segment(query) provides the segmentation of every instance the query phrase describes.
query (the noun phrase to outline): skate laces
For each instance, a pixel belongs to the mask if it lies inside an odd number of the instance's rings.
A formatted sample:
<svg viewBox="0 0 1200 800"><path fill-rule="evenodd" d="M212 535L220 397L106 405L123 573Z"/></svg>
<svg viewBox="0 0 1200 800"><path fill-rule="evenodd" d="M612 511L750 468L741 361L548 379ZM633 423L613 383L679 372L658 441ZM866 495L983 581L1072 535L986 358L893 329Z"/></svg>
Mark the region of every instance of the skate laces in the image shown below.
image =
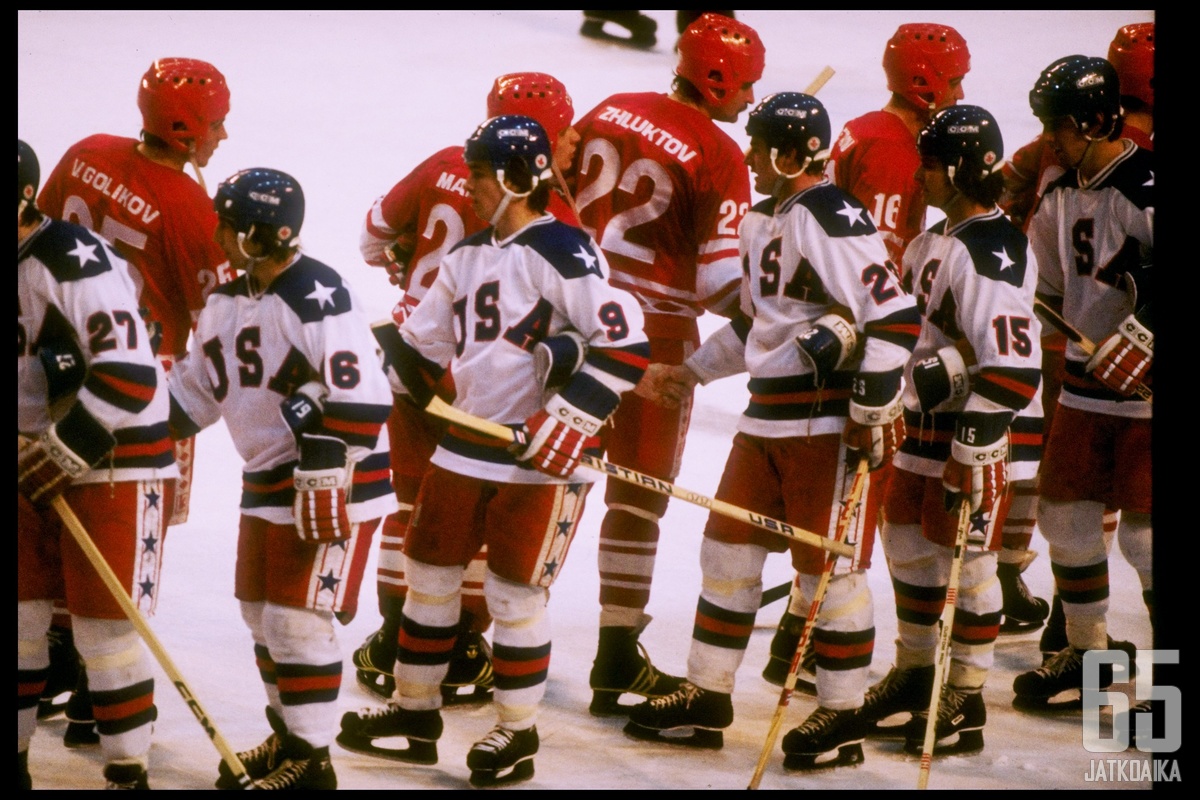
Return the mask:
<svg viewBox="0 0 1200 800"><path fill-rule="evenodd" d="M1071 671L1082 669L1082 656L1074 647L1068 646L1051 657L1048 662L1036 670L1038 674L1048 677L1059 677Z"/></svg>
<svg viewBox="0 0 1200 800"><path fill-rule="evenodd" d="M639 640L636 644L643 661L643 666L637 677L630 685L626 691L633 693L644 694L652 690L657 682L659 674L651 661L647 649Z"/></svg>
<svg viewBox="0 0 1200 800"><path fill-rule="evenodd" d="M497 726L496 726L482 739L473 745L472 749L498 753L504 750L513 740L517 732Z"/></svg>
<svg viewBox="0 0 1200 800"><path fill-rule="evenodd" d="M307 771L310 759L292 759L285 762L279 769L275 770L269 775L254 782L258 788L266 790L274 790L287 789L293 787Z"/></svg>
<svg viewBox="0 0 1200 800"><path fill-rule="evenodd" d="M376 660L373 656L373 651L383 643L383 636L382 631L377 630L367 638L361 646L354 651L352 658L355 667L365 670L372 671L391 676L391 669L384 669L376 665Z"/></svg>
<svg viewBox="0 0 1200 800"><path fill-rule="evenodd" d="M279 734L273 732L268 738L255 748L237 754L239 759L244 764L248 762L257 764L261 762L268 770L276 768L276 758L283 744L283 739Z"/></svg>
<svg viewBox="0 0 1200 800"><path fill-rule="evenodd" d="M823 707L819 707L795 730L802 735L811 735L823 733L831 727L837 718L840 711Z"/></svg>
<svg viewBox="0 0 1200 800"><path fill-rule="evenodd" d="M678 690L669 695L649 700L650 706L657 711L678 707L689 708L705 691L685 680Z"/></svg>
<svg viewBox="0 0 1200 800"><path fill-rule="evenodd" d="M873 700L873 706L889 700L901 693L908 681L912 670L904 670L894 666L877 685L868 688L867 696Z"/></svg>

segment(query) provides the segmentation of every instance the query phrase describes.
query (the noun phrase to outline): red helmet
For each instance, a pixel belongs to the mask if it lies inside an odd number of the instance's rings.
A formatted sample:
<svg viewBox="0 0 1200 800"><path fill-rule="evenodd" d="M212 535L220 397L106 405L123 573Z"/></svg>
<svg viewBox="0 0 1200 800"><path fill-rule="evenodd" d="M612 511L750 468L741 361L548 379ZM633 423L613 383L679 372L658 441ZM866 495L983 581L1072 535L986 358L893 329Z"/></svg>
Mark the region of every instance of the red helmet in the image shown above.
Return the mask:
<svg viewBox="0 0 1200 800"><path fill-rule="evenodd" d="M201 139L207 135L211 124L225 118L230 109L230 94L224 77L213 65L201 60L182 58L165 58L154 61L143 77L138 92L138 105L143 117L143 130L168 143L173 149L188 151L188 139Z"/></svg>
<svg viewBox="0 0 1200 800"><path fill-rule="evenodd" d="M765 48L754 29L735 19L711 12L702 15L688 26L678 41L679 58L675 74L687 80L700 91L706 100L716 106L724 105L730 92L738 91L743 84L756 82L762 76L765 59Z"/></svg>
<svg viewBox="0 0 1200 800"><path fill-rule="evenodd" d="M947 104L953 99L952 81L963 77L970 69L970 56L966 41L953 27L931 23L911 23L900 26L888 43L883 58L883 67L887 76L889 90L903 97L919 107L932 110Z"/></svg>
<svg viewBox="0 0 1200 800"><path fill-rule="evenodd" d="M1113 64L1118 74L1121 96L1133 96L1153 108L1154 102L1154 23L1139 23L1127 25L1119 29L1108 50L1108 61Z"/></svg>
<svg viewBox="0 0 1200 800"><path fill-rule="evenodd" d="M521 72L502 75L496 79L487 98L487 112L489 118L504 115L520 115L532 118L540 124L547 133L551 142L555 142L562 131L572 124L574 115L572 99L561 81L546 73L534 72Z"/></svg>

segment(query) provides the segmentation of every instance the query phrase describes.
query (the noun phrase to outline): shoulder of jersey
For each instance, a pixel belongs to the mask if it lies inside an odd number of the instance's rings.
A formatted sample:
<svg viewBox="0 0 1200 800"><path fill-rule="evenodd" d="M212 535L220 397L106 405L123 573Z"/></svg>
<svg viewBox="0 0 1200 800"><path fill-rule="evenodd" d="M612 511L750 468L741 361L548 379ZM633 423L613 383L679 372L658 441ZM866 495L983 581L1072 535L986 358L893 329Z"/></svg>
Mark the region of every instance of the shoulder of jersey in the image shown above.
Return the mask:
<svg viewBox="0 0 1200 800"><path fill-rule="evenodd" d="M61 283L89 278L113 270L113 259L118 258L95 234L79 225L59 220L51 220L50 224L35 238L29 253L46 266L56 280Z"/></svg>
<svg viewBox="0 0 1200 800"><path fill-rule="evenodd" d="M769 197L753 205L749 212L769 216L773 215L776 209L778 201L773 197Z"/></svg>
<svg viewBox="0 0 1200 800"><path fill-rule="evenodd" d="M1140 209L1154 206L1154 151L1139 148L1125 155L1110 177L1109 183Z"/></svg>
<svg viewBox="0 0 1200 800"><path fill-rule="evenodd" d="M281 274L271 285L269 293L279 296L297 315L303 323L316 322L328 317L340 315L351 310L352 306L349 292L339 273L321 262L302 254L299 260Z"/></svg>
<svg viewBox="0 0 1200 800"><path fill-rule="evenodd" d="M1027 266L1028 241L1024 234L998 211L988 217L971 222L955 234L968 250L977 274L994 281L1006 283L1019 287L1024 284Z"/></svg>
<svg viewBox="0 0 1200 800"><path fill-rule="evenodd" d="M785 213L797 204L804 207L820 225L822 229L828 236L836 238L876 234L876 228L865 208L852 196L827 181L801 193L785 203L782 209Z"/></svg>
<svg viewBox="0 0 1200 800"><path fill-rule="evenodd" d="M514 244L532 249L550 264L566 279L580 278L590 274L604 278L596 248L587 233L578 228L554 219L530 226L517 237Z"/></svg>

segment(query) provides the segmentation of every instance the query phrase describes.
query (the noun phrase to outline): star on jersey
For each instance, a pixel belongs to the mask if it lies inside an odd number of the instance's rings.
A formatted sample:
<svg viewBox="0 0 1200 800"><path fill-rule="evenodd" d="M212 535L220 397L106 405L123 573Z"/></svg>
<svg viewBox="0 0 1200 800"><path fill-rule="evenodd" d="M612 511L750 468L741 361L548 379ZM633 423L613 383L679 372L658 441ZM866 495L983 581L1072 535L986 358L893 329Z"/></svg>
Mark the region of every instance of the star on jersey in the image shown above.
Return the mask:
<svg viewBox="0 0 1200 800"><path fill-rule="evenodd" d="M565 521L561 521L557 523L557 529L556 535L561 535L566 536L570 534L573 524L569 519Z"/></svg>
<svg viewBox="0 0 1200 800"><path fill-rule="evenodd" d="M76 248L68 252L68 254L78 259L80 268L93 261L99 263L100 259L96 256L95 252L97 248L96 244L88 245L77 239L76 239Z"/></svg>
<svg viewBox="0 0 1200 800"><path fill-rule="evenodd" d="M855 208L849 203L844 201L844 208L834 213L845 217L849 225L852 227L857 224L866 224L862 217L862 209Z"/></svg>
<svg viewBox="0 0 1200 800"><path fill-rule="evenodd" d="M993 251L992 255L996 256L1000 263L1000 271L1002 272L1011 268L1015 263L1009 256L1006 250L1002 249L1001 251Z"/></svg>
<svg viewBox="0 0 1200 800"><path fill-rule="evenodd" d="M1155 171L1151 170L1149 179L1142 186L1150 187L1154 187L1154 172Z"/></svg>
<svg viewBox="0 0 1200 800"><path fill-rule="evenodd" d="M336 287L326 287L318 281L314 281L314 290L305 299L315 300L322 309L327 304L334 305L333 297Z"/></svg>
<svg viewBox="0 0 1200 800"><path fill-rule="evenodd" d="M554 576L558 566L558 561L550 561L548 562L544 562L544 574L551 576Z"/></svg>
<svg viewBox="0 0 1200 800"><path fill-rule="evenodd" d="M142 597L152 596L155 585L153 581L147 579L140 583L139 585L142 591Z"/></svg>
<svg viewBox="0 0 1200 800"><path fill-rule="evenodd" d="M579 251L572 255L583 263L585 271L593 273L602 277L598 264L598 259L585 248L581 245Z"/></svg>
<svg viewBox="0 0 1200 800"><path fill-rule="evenodd" d="M337 585L341 582L341 578L335 577L332 569L328 574L317 576L320 583L319 591L327 590L336 593Z"/></svg>
<svg viewBox="0 0 1200 800"><path fill-rule="evenodd" d="M158 502L161 496L156 493L152 488L145 495L149 507L154 508L158 507Z"/></svg>

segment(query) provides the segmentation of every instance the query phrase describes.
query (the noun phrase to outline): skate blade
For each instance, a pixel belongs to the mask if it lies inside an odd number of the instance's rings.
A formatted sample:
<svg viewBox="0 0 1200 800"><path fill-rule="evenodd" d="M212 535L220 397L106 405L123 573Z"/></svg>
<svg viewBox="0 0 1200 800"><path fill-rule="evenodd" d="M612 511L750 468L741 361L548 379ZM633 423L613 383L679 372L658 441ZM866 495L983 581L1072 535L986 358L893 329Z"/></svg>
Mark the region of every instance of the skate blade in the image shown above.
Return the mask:
<svg viewBox="0 0 1200 800"><path fill-rule="evenodd" d="M535 773L534 763L531 755L519 761L511 767L500 770L472 770L469 780L470 785L477 788L487 788L501 786L531 779Z"/></svg>
<svg viewBox="0 0 1200 800"><path fill-rule="evenodd" d="M797 674L793 692L808 696L816 696L815 679L809 675ZM791 665L786 665L780 670L774 670L769 666L765 668L762 674L763 679L770 684L780 688L784 687L786 680L787 670Z"/></svg>
<svg viewBox="0 0 1200 800"><path fill-rule="evenodd" d="M395 687L394 680L391 675L386 675L377 672L360 669L355 672L358 686L373 697L386 701L391 698Z"/></svg>
<svg viewBox="0 0 1200 800"><path fill-rule="evenodd" d="M619 702L624 692L615 690L594 689L592 700L589 706L589 714L598 717L628 717L632 709L647 698L638 694L639 703L623 704Z"/></svg>
<svg viewBox="0 0 1200 800"><path fill-rule="evenodd" d="M398 736L372 738L350 734L343 731L335 739L336 743L344 749L351 752L405 763L421 765L435 765L438 761L437 746L435 741L425 741ZM387 741L407 738L409 746L405 750L378 746L375 741Z"/></svg>
<svg viewBox="0 0 1200 800"><path fill-rule="evenodd" d="M43 720L57 716L66 710L68 692L64 692L56 697L40 699L37 708L37 720ZM59 702L58 697L64 698Z"/></svg>
<svg viewBox="0 0 1200 800"><path fill-rule="evenodd" d="M631 721L626 724L623 730L625 734L637 740L655 742L698 749L706 749L717 750L723 748L723 732L719 730L705 729L692 726L665 730L654 730Z"/></svg>
<svg viewBox="0 0 1200 800"><path fill-rule="evenodd" d="M953 742L941 740L935 742L932 756L936 758L960 755L973 755L982 751L984 747L982 729L971 729L957 732L957 739ZM923 755L924 741L906 740L904 747L904 751L907 755L919 757Z"/></svg>
<svg viewBox="0 0 1200 800"><path fill-rule="evenodd" d="M443 707L472 706L486 704L494 701L492 688L477 685L459 686L452 686L442 685L441 690ZM471 690L466 692L460 691L465 688Z"/></svg>
<svg viewBox="0 0 1200 800"><path fill-rule="evenodd" d="M867 731L867 738L887 740L894 739L904 739L907 721L888 724L883 724L882 720L873 724ZM893 716L911 712L898 712Z"/></svg>
<svg viewBox="0 0 1200 800"><path fill-rule="evenodd" d="M1039 630L1043 628L1045 623L1044 620L1034 621L1019 620L1006 616L1000 626L999 631L999 635L1006 636L1012 636L1028 634Z"/></svg>
<svg viewBox="0 0 1200 800"><path fill-rule="evenodd" d="M1071 689L1050 697L1033 697L1016 695L1013 700L1013 707L1018 710L1031 713L1056 714L1081 711L1083 707L1082 698L1078 691Z"/></svg>
<svg viewBox="0 0 1200 800"><path fill-rule="evenodd" d="M844 744L829 752L816 754L785 754L783 765L784 769L796 772L800 772L820 770L846 766L856 766L864 762L864 756L861 741Z"/></svg>

